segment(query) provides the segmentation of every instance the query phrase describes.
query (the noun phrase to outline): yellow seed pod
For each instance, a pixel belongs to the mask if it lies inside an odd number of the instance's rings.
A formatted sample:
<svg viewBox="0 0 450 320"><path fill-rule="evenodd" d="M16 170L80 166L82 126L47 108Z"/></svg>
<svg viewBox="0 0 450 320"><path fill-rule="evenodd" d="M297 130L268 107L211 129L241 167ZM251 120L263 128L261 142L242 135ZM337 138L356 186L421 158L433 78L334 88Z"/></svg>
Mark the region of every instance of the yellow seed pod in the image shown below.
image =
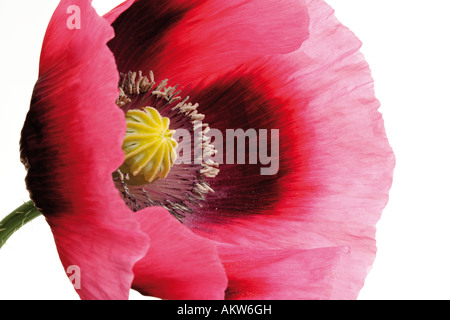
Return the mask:
<svg viewBox="0 0 450 320"><path fill-rule="evenodd" d="M176 149L178 145L176 141L173 137L175 130L169 130L170 119L162 116L154 107L146 107L142 110L131 110L126 113L127 130L122 147L125 153L125 161L120 169L122 173L128 174L127 183L134 185L143 185L153 182L158 179L167 177L171 168L176 160L177 156Z"/></svg>

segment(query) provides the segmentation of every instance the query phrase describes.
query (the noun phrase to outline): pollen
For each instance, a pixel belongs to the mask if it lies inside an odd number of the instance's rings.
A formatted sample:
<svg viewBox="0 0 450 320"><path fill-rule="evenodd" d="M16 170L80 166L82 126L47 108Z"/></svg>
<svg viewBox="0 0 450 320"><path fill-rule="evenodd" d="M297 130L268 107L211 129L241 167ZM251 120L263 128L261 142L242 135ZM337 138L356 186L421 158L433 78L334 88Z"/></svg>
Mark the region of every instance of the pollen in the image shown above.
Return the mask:
<svg viewBox="0 0 450 320"><path fill-rule="evenodd" d="M126 133L122 147L125 153L125 161L120 169L123 174L127 175L127 183L133 185L143 185L151 183L161 178L166 178L176 160L177 156L176 150L178 145L176 140L173 137L176 131L169 129L170 119L162 116L154 107L146 107L141 110L132 109L125 113L127 128Z"/></svg>

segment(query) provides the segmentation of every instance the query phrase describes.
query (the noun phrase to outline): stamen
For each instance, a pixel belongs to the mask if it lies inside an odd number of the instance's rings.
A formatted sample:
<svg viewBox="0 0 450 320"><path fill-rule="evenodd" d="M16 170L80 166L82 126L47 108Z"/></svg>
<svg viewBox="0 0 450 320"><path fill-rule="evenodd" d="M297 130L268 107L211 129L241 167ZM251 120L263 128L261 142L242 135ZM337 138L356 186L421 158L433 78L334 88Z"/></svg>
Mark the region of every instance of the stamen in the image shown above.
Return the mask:
<svg viewBox="0 0 450 320"><path fill-rule="evenodd" d="M132 210L137 211L150 206L160 206L165 208L180 220L187 214L192 214L197 206L201 206L201 201L206 200L206 194L215 192L205 180L216 177L219 172L218 164L209 158L217 153L210 137L206 135L210 130L209 125L201 122L206 117L197 110L199 105L188 102L189 97L182 99L179 95L181 91L177 90L178 86L168 86L168 80L163 80L157 86L152 71L145 77L141 71L121 74L121 80L119 84L119 96L116 103L126 114L127 130L123 145L125 153L125 162L113 176L117 187L121 192L126 203ZM194 139L194 146L187 146L187 150L200 147L202 151L202 159L209 160L188 164L175 162L177 156L176 151L178 144L174 137L176 129L185 129L192 133L196 130L201 130L203 139Z"/></svg>

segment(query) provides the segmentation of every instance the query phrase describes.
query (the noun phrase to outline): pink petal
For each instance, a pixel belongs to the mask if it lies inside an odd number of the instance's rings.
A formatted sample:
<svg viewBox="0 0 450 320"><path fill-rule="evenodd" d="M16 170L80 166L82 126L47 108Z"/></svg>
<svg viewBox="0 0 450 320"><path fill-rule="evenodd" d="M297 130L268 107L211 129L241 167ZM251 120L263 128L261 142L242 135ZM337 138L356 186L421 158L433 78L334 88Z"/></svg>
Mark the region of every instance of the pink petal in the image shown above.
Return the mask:
<svg viewBox="0 0 450 320"><path fill-rule="evenodd" d="M188 93L192 100L200 103L199 112L204 113L211 128L234 128L245 125L244 129L264 126L268 129L280 129L280 171L273 180L258 178L253 170L226 168L210 183L218 192L207 205L186 222L195 232L220 242L238 244L244 249L253 246L272 249L303 250L332 247L346 247L350 249L333 267L334 280L331 285L330 294L323 295L332 299L355 299L376 256L375 226L388 200L388 193L391 185L395 160L387 139L381 115L378 111L379 103L375 97L370 69L359 51L361 42L334 17L332 9L321 0L309 0L308 5L311 21L310 36L295 53L284 55L275 55L244 68L239 68L224 76L205 81ZM245 186L259 181L246 193L240 182ZM225 114L236 116L227 123ZM235 88L244 88L241 94ZM287 142L289 149L282 147Z"/></svg>
<svg viewBox="0 0 450 320"><path fill-rule="evenodd" d="M109 12L104 15L103 18L110 24L112 24L116 18L120 15L126 10L133 4L135 0L127 0L120 4Z"/></svg>
<svg viewBox="0 0 450 320"><path fill-rule="evenodd" d="M133 288L144 294L165 299L223 299L225 290L227 286L227 278L213 242L196 235L184 226L164 209L160 208L150 208L139 211L136 215L143 229L151 238L151 246L146 256L136 264L134 268L135 278L133 282Z"/></svg>
<svg viewBox="0 0 450 320"><path fill-rule="evenodd" d="M308 179L309 150L304 149L308 120L295 115L296 108L302 108L301 103L291 107L292 95L279 96L277 90L282 90L284 74L276 78L264 78L259 75L266 72L263 67L238 68L210 82L206 81L186 92L192 100L199 104L198 111L206 115L205 122L209 123L210 127L221 132L224 145L221 156L215 158L220 164L220 173L213 179L207 181L216 192L207 195L207 201L191 216L187 216L185 222L191 226L201 225L198 229L207 229L210 224L216 225L225 224L238 220L254 219L259 215L270 214L285 197L293 197L297 199L309 196L312 189L310 185L303 191L301 183L296 183L293 188L290 187L294 174L298 180ZM230 148L227 141L230 129L241 130L245 132L254 132L255 138L248 142L245 150L238 151L247 154L244 164L237 164L236 148ZM250 163L250 158L261 159L257 149L261 146L257 140L262 139L261 130L265 130L269 139L280 139L274 142L279 150L271 150L271 141L267 141L268 155L273 155L274 167L270 174L262 174L262 170L271 165ZM227 163L230 153L234 158L234 163ZM255 146L255 152L250 155L249 145ZM272 88L274 79L280 88ZM274 156L279 151L279 157ZM297 169L302 165L302 171Z"/></svg>
<svg viewBox="0 0 450 320"><path fill-rule="evenodd" d="M290 0L281 2L274 0L232 0L228 1L216 0L195 1L175 0L153 1L137 1L117 18L113 23L116 35L110 46L116 57L120 71L124 72L142 70L146 73L153 69L157 77L169 78L172 83L179 83L183 86L191 82L218 72L224 72L229 68L268 54L287 53L297 49L308 36L308 14L303 0Z"/></svg>
<svg viewBox="0 0 450 320"><path fill-rule="evenodd" d="M243 299L260 300L264 299L279 300L300 300L325 299L329 297L334 279L334 270L338 264L341 257L346 254L346 248L339 247L304 250L272 250L252 248L245 250L238 246L224 246L219 246L220 256L224 263L229 279L229 284L226 295L226 299Z"/></svg>
<svg viewBox="0 0 450 320"><path fill-rule="evenodd" d="M117 84L119 79L113 55L105 44L113 37L113 30L105 20L98 16L89 1L63 0L55 11L48 28L42 49L39 78L34 91L31 106L22 132L21 149L22 160L28 169L27 184L32 198L45 216L52 230L60 257L65 269L72 265L79 266L81 274L81 286L77 291L82 299L127 299L133 276L132 269L135 262L145 254L148 246L148 239L121 199L114 185L111 175L123 162L122 142L125 130L124 113L114 104L118 94ZM81 14L81 29L68 29L67 24L67 8L72 5L79 6Z"/></svg>

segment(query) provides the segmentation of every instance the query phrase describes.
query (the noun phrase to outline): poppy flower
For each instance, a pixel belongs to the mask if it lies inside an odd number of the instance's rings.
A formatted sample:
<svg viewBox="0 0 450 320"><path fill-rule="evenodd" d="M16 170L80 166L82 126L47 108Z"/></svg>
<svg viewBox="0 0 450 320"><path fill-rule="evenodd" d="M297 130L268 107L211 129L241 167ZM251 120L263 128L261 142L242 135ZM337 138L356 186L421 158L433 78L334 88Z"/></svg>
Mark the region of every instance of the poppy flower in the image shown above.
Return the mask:
<svg viewBox="0 0 450 320"><path fill-rule="evenodd" d="M98 16L87 1L62 0L49 25L43 45L39 75L22 135L22 159L28 171L27 183L32 199L50 224L64 266L78 265L84 274L79 292L81 298L126 298L131 286L142 293L168 299L205 298L254 299L355 299L375 256L375 226L387 201L395 159L386 137L368 65L359 51L360 41L337 21L331 8L321 0L235 0L231 1L211 0L128 0L103 17ZM73 4L80 8L80 28L67 28L67 8Z"/></svg>

